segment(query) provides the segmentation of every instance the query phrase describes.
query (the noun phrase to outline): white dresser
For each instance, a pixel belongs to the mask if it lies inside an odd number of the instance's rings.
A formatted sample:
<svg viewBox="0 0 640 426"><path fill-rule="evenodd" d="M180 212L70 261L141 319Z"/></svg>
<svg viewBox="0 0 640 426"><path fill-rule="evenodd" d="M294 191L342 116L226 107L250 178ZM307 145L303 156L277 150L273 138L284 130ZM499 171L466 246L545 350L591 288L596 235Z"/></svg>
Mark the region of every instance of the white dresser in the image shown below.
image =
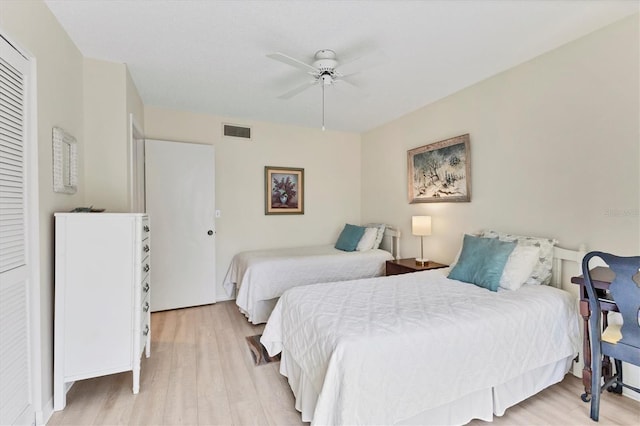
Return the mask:
<svg viewBox="0 0 640 426"><path fill-rule="evenodd" d="M150 356L150 233L148 216L144 214L114 213L55 213L55 314L54 337L54 410L62 410L66 404L66 393L74 381L126 371L133 371L133 393L138 393L140 380L140 363L143 350Z"/></svg>

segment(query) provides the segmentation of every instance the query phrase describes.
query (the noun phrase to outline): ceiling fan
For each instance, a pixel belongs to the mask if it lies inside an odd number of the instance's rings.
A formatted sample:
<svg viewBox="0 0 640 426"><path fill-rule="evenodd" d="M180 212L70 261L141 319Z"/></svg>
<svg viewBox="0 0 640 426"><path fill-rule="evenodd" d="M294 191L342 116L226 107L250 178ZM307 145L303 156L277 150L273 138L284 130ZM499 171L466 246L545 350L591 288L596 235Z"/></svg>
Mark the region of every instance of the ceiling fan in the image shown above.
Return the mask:
<svg viewBox="0 0 640 426"><path fill-rule="evenodd" d="M356 87L352 82L348 81L349 77L358 73L354 72L346 75L338 70L340 64L334 51L330 49L321 49L316 52L314 56L314 62L309 64L279 52L267 55L267 57L297 68L312 76L312 79L297 87L279 96L280 99L288 99L315 85L328 86L340 82L346 83Z"/></svg>
<svg viewBox="0 0 640 426"><path fill-rule="evenodd" d="M310 75L313 78L293 89L286 92L278 97L280 99L289 99L309 88L316 85L320 85L322 89L322 129L325 130L324 121L324 90L326 86L330 86L337 83L341 84L345 83L352 87L357 89L357 86L348 79L359 72L344 73L338 70L339 67L352 62L360 58L352 58L351 60L340 63L334 50L328 49L321 49L315 53L313 62L309 64L279 52L267 55L267 57L294 67L303 71Z"/></svg>

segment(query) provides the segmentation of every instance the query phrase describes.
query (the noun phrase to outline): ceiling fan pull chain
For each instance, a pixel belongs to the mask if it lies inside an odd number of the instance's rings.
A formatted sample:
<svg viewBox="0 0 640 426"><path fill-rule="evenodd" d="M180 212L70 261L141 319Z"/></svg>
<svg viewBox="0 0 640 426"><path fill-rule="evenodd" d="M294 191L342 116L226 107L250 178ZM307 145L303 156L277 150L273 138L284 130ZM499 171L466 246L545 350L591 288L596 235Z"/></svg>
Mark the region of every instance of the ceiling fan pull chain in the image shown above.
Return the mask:
<svg viewBox="0 0 640 426"><path fill-rule="evenodd" d="M325 99L324 92L324 85L321 81L322 95L322 129L324 132L325 128L325 110L324 103Z"/></svg>

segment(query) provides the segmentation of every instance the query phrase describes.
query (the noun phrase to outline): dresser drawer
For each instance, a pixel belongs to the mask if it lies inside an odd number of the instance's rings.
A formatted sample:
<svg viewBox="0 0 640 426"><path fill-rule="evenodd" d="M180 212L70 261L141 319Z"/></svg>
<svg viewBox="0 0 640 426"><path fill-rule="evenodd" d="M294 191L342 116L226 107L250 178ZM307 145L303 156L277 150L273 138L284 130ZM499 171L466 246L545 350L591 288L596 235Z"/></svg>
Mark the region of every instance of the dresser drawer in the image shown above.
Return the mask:
<svg viewBox="0 0 640 426"><path fill-rule="evenodd" d="M146 217L141 220L140 234L140 240L144 241L144 240L148 238L150 234L150 230L149 221L147 217Z"/></svg>
<svg viewBox="0 0 640 426"><path fill-rule="evenodd" d="M140 334L140 342L138 347L142 350L147 342L146 337L150 332L150 292L144 292L144 283L143 286L140 305L138 309L140 314L139 321L135 327L136 332Z"/></svg>
<svg viewBox="0 0 640 426"><path fill-rule="evenodd" d="M141 308L142 326L144 326L145 319L148 315L150 310L150 299L148 293L147 293L145 298L141 304Z"/></svg>
<svg viewBox="0 0 640 426"><path fill-rule="evenodd" d="M140 332L140 347L139 345L140 351L138 355L136 356L140 356L143 352L147 343L147 336L151 333L150 326L146 321Z"/></svg>
<svg viewBox="0 0 640 426"><path fill-rule="evenodd" d="M146 301L143 301L141 309L141 317L139 333L140 333L140 345L139 343L140 352L141 354L147 343L148 337L151 333L150 326L150 309L149 296L147 295Z"/></svg>
<svg viewBox="0 0 640 426"><path fill-rule="evenodd" d="M145 276L143 280L142 279L141 290L141 295L140 300L143 300L148 299L148 295L150 292L150 283L149 274L145 274Z"/></svg>
<svg viewBox="0 0 640 426"><path fill-rule="evenodd" d="M144 276L148 275L150 270L150 261L149 263L150 258L148 257L144 258L141 265L141 275Z"/></svg>
<svg viewBox="0 0 640 426"><path fill-rule="evenodd" d="M144 330L144 325L148 322L147 317L149 316L150 308L150 300L149 293L144 293L144 296L142 300L140 309L141 313L141 320L140 327L141 325L141 330Z"/></svg>
<svg viewBox="0 0 640 426"><path fill-rule="evenodd" d="M142 241L141 246L141 259L143 259L143 260L149 256L150 254L150 244L149 239L145 239L147 240Z"/></svg>

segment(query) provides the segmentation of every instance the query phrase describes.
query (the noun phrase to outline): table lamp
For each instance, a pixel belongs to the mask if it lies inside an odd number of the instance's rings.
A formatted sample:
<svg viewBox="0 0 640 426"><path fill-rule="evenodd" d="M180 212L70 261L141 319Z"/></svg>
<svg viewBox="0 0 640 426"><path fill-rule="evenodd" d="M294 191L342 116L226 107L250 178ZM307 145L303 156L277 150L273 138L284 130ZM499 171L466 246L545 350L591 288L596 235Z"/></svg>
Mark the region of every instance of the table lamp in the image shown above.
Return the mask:
<svg viewBox="0 0 640 426"><path fill-rule="evenodd" d="M412 234L421 237L421 251L420 258L416 258L416 264L419 264L423 266L428 262L428 259L424 258L423 248L423 244L424 236L428 236L431 235L431 216L412 216Z"/></svg>

